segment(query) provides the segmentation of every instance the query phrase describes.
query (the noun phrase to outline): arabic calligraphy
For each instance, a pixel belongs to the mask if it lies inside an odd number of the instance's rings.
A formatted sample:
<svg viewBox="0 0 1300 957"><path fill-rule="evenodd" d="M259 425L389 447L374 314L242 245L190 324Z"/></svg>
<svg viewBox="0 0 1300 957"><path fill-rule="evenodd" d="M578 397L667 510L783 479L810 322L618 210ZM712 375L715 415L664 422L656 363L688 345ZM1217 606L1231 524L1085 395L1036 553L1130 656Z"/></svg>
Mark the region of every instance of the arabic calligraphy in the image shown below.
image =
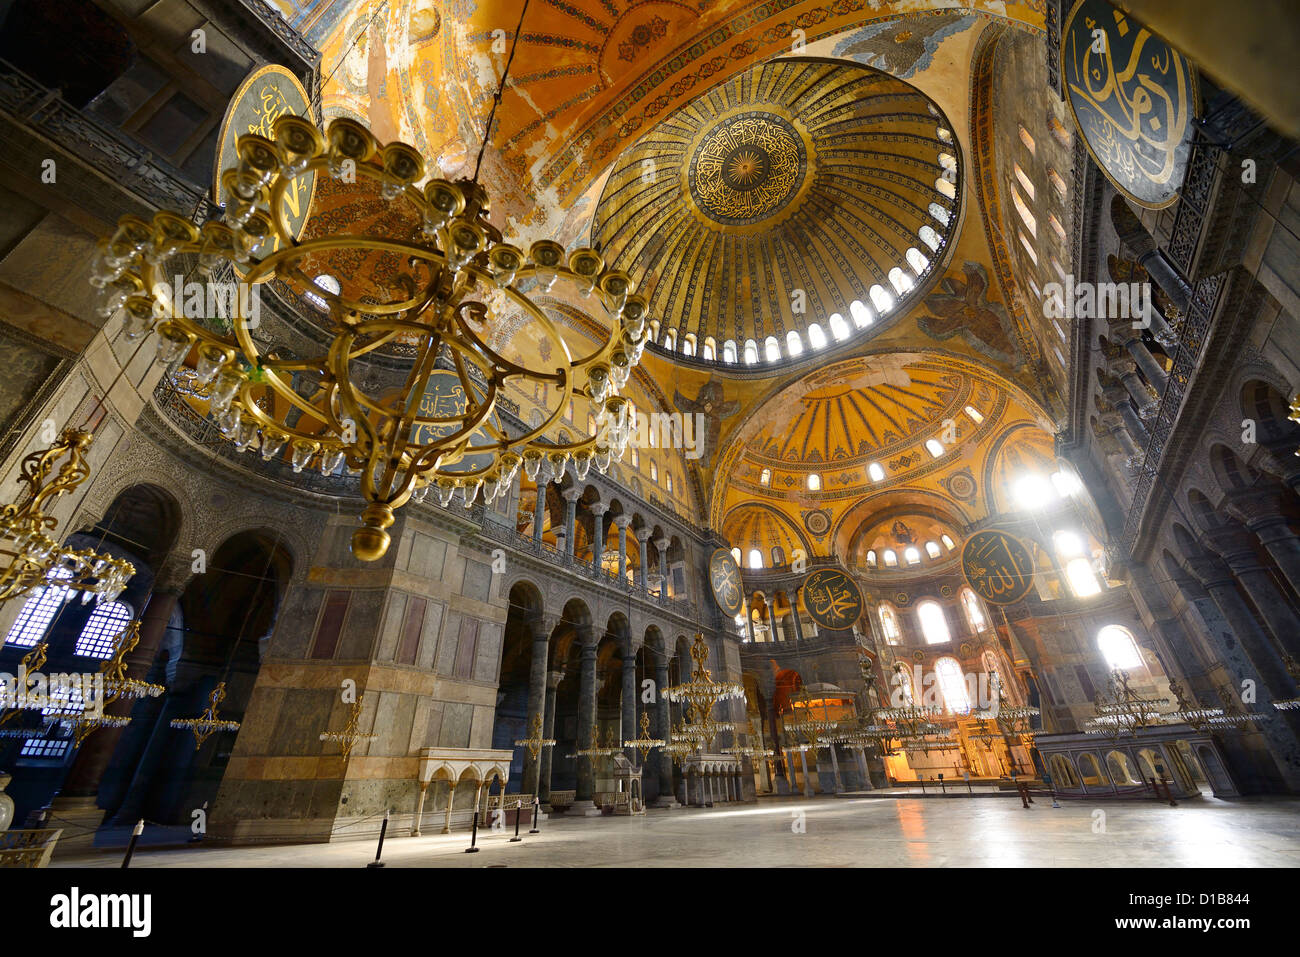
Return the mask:
<svg viewBox="0 0 1300 957"><path fill-rule="evenodd" d="M1195 104L1192 71L1186 60L1150 31L1104 0L1079 0L1062 35L1063 80L1073 115L1093 156L1111 181L1135 202L1155 209L1173 202L1184 175L1192 138L1191 117Z"/></svg>
<svg viewBox="0 0 1300 957"><path fill-rule="evenodd" d="M732 554L724 548L718 548L711 556L709 565L711 586L717 603L722 611L732 618L741 613L742 607L740 570Z"/></svg>
<svg viewBox="0 0 1300 957"><path fill-rule="evenodd" d="M962 564L963 574L973 590L985 600L994 604L1012 604L1023 599L1033 585L1034 569L1032 556L1027 547L1013 536L999 530L983 530L969 537L962 549Z"/></svg>
<svg viewBox="0 0 1300 957"><path fill-rule="evenodd" d="M717 221L731 225L752 223L779 210L797 193L805 171L806 159L803 145L797 133L786 121L772 114L755 112L743 114L717 126L702 139L694 159L690 182L691 192L700 209Z"/></svg>
<svg viewBox="0 0 1300 957"><path fill-rule="evenodd" d="M447 419L446 423L416 421L411 427L410 442L414 445L430 445L461 427L470 403L463 384L458 375L448 371L437 371L431 375L419 405L417 415L421 419ZM492 455L485 453L478 455L467 455L457 462L445 462L444 466L453 471L472 471L491 465ZM470 435L468 444L470 448L490 444L494 439L480 428ZM482 397L474 395L474 406L482 405ZM495 417L490 415L487 421L495 425Z"/></svg>
<svg viewBox="0 0 1300 957"><path fill-rule="evenodd" d="M821 569L810 574L805 580L803 587L804 604L809 614L817 624L832 630L849 629L860 615L863 607L863 599L857 584L843 572L837 569Z"/></svg>
<svg viewBox="0 0 1300 957"><path fill-rule="evenodd" d="M220 182L222 172L238 164L237 142L241 135L256 134L273 140L273 124L283 115L297 115L313 120L309 99L297 78L285 67L272 64L256 71L246 79L230 101L223 124L215 171L214 196L223 206L229 198L222 193ZM315 173L308 173L294 179L284 194L283 205L284 216L292 234L298 236L306 222L315 183ZM271 251L279 247L278 236Z"/></svg>

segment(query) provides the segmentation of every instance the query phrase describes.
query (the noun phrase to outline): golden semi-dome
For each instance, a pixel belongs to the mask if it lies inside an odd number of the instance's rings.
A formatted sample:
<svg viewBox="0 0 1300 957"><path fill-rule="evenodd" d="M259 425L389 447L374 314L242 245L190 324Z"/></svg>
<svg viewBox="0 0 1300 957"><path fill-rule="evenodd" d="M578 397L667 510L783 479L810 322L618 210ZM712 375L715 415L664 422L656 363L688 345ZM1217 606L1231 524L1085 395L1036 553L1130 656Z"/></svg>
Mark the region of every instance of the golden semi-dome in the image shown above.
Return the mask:
<svg viewBox="0 0 1300 957"><path fill-rule="evenodd" d="M929 99L905 82L868 68L818 60L785 59L757 66L696 98L650 132L614 166L593 221L592 241L615 267L631 273L663 322L655 330L655 346L703 361L749 365L789 361L837 339L847 339L903 311L898 307L930 276L956 220L957 158L949 123Z"/></svg>

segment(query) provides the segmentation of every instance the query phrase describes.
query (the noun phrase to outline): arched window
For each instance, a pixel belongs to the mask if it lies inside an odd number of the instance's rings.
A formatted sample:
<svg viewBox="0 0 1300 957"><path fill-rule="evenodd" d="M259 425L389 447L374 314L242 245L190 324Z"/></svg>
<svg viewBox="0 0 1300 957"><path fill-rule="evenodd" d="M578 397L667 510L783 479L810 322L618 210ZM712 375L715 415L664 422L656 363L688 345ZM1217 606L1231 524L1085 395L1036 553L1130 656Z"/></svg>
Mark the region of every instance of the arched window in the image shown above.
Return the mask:
<svg viewBox="0 0 1300 957"><path fill-rule="evenodd" d="M7 635L6 643L22 647L35 646L43 636L63 603L71 594L68 588L57 586L43 586L33 591L32 595L25 603L17 619ZM60 568L52 571L49 577L59 579L70 578L72 573Z"/></svg>
<svg viewBox="0 0 1300 957"><path fill-rule="evenodd" d="M941 175L935 182L935 189L940 193L950 199L955 199L956 195L956 188L954 183L950 182Z"/></svg>
<svg viewBox="0 0 1300 957"><path fill-rule="evenodd" d="M891 605L881 604L878 608L878 614L884 636L888 642L892 644L896 643L900 637L900 631L897 616Z"/></svg>
<svg viewBox="0 0 1300 957"><path fill-rule="evenodd" d="M1090 563L1086 558L1080 557L1071 560L1067 563L1065 571L1071 589L1077 597L1088 597L1100 593L1101 586Z"/></svg>
<svg viewBox="0 0 1300 957"><path fill-rule="evenodd" d="M692 333L688 333L684 338L682 344L682 354L689 356L694 356L696 351L696 336Z"/></svg>
<svg viewBox="0 0 1300 957"><path fill-rule="evenodd" d="M896 553L891 549L887 549L883 551L883 558L885 566L890 567L896 567L898 563Z"/></svg>
<svg viewBox="0 0 1300 957"><path fill-rule="evenodd" d="M737 565L740 566L742 562L742 553L739 547L733 547L731 550L732 555Z"/></svg>
<svg viewBox="0 0 1300 957"><path fill-rule="evenodd" d="M907 547L904 552L904 558L908 565L912 565L919 564L920 560L920 554L918 549L914 547Z"/></svg>
<svg viewBox="0 0 1300 957"><path fill-rule="evenodd" d="M896 707L911 707L915 702L915 694L911 674L906 666L896 663L891 681L892 687L890 693L890 705Z"/></svg>
<svg viewBox="0 0 1300 957"><path fill-rule="evenodd" d="M846 321L842 315L838 313L834 313L829 317L828 322L833 338L839 341L847 339L850 334L850 330Z"/></svg>
<svg viewBox="0 0 1300 957"><path fill-rule="evenodd" d="M1036 474L1028 474L1020 478L1015 485L1014 498L1022 509L1035 509L1043 507L1051 501L1054 495L1052 486L1041 476Z"/></svg>
<svg viewBox="0 0 1300 957"><path fill-rule="evenodd" d="M946 549L951 550L955 549L955 544L951 537L946 534L942 534L940 538Z"/></svg>
<svg viewBox="0 0 1300 957"><path fill-rule="evenodd" d="M928 209L929 214L942 224L946 226L950 223L950 212L938 203L930 203Z"/></svg>
<svg viewBox="0 0 1300 957"><path fill-rule="evenodd" d="M750 550L749 555L748 564L751 569L763 569L763 558L761 552L756 548Z"/></svg>
<svg viewBox="0 0 1300 957"><path fill-rule="evenodd" d="M670 329L665 334L663 342L664 348L671 351L675 351L677 346L677 333L676 329Z"/></svg>
<svg viewBox="0 0 1300 957"><path fill-rule="evenodd" d="M765 339L764 345L766 362L775 362L781 360L781 355L778 341L775 336L770 336Z"/></svg>
<svg viewBox="0 0 1300 957"><path fill-rule="evenodd" d="M756 342L752 339L745 341L744 350L744 364L752 365L758 362L758 350Z"/></svg>
<svg viewBox="0 0 1300 957"><path fill-rule="evenodd" d="M951 641L951 636L942 607L936 602L931 600L920 603L917 607L917 613L923 635L928 644L937 644Z"/></svg>
<svg viewBox="0 0 1300 957"><path fill-rule="evenodd" d="M870 287L869 292L869 296L877 315L885 315L893 306L893 298L881 285L877 284Z"/></svg>
<svg viewBox="0 0 1300 957"><path fill-rule="evenodd" d="M928 259L915 247L910 247L906 252L905 257L909 265L918 277L925 273L930 264Z"/></svg>
<svg viewBox="0 0 1300 957"><path fill-rule="evenodd" d="M661 326L659 319L652 319L649 324L650 328L650 339L657 342Z"/></svg>
<svg viewBox="0 0 1300 957"><path fill-rule="evenodd" d="M987 626L987 621L979 599L971 589L967 588L961 591L961 601L968 624L973 632L983 631Z"/></svg>
<svg viewBox="0 0 1300 957"><path fill-rule="evenodd" d="M783 548L780 546L773 546L771 553L773 565L778 566L785 564L785 558Z"/></svg>
<svg viewBox="0 0 1300 957"><path fill-rule="evenodd" d="M811 323L808 328L808 337L810 345L812 349L820 349L826 346L827 340L824 332L818 323Z"/></svg>
<svg viewBox="0 0 1300 957"><path fill-rule="evenodd" d="M878 482L884 480L885 474L883 467L877 462L869 463L868 470L869 478L874 482Z"/></svg>
<svg viewBox="0 0 1300 957"><path fill-rule="evenodd" d="M716 345L715 340L711 337L706 337L703 344L702 358L706 360L716 360Z"/></svg>
<svg viewBox="0 0 1300 957"><path fill-rule="evenodd" d="M1031 201L1036 198L1036 190L1033 182L1019 165L1020 164L1016 163L1012 165L1014 174L1021 187L1025 192Z"/></svg>
<svg viewBox="0 0 1300 957"><path fill-rule="evenodd" d="M821 488L821 481L819 473L810 473L807 478L807 488L811 491L819 491Z"/></svg>
<svg viewBox="0 0 1300 957"><path fill-rule="evenodd" d="M803 343L797 331L792 330L786 335L787 353L791 356L795 356L803 353Z"/></svg>
<svg viewBox="0 0 1300 957"><path fill-rule="evenodd" d="M869 550L866 554L866 562L869 567L876 567L877 563L877 558L875 550Z"/></svg>
<svg viewBox="0 0 1300 957"><path fill-rule="evenodd" d="M888 274L889 281L894 287L897 293L901 296L913 288L913 283L910 277L899 267L893 267Z"/></svg>
<svg viewBox="0 0 1300 957"><path fill-rule="evenodd" d="M944 453L944 446L937 440L932 438L925 441L925 446L930 455L935 458L941 457Z"/></svg>
<svg viewBox="0 0 1300 957"><path fill-rule="evenodd" d="M965 405L964 410L974 423L978 425L982 423L985 417L976 408L971 405Z"/></svg>
<svg viewBox="0 0 1300 957"><path fill-rule="evenodd" d="M658 481L658 473L657 462L653 459L651 459L649 464L650 470L650 476L652 481Z"/></svg>
<svg viewBox="0 0 1300 957"><path fill-rule="evenodd" d="M931 541L925 542L925 549L928 556L933 559L940 557L941 551L938 543Z"/></svg>
<svg viewBox="0 0 1300 957"><path fill-rule="evenodd" d="M1107 625L1100 630L1097 637L1098 644L1104 659L1110 668L1129 669L1142 667L1143 660L1131 632L1120 625Z"/></svg>
<svg viewBox="0 0 1300 957"><path fill-rule="evenodd" d="M941 239L938 234L932 227L927 224L922 226L918 231L918 238L933 251L938 251L941 244Z"/></svg>
<svg viewBox="0 0 1300 957"><path fill-rule="evenodd" d="M634 445L631 449L631 464L633 468L639 468L639 453L637 448Z"/></svg>
<svg viewBox="0 0 1300 957"><path fill-rule="evenodd" d="M737 354L735 341L730 340L724 341L723 352L723 362L730 364L734 364L737 360Z"/></svg>
<svg viewBox="0 0 1300 957"><path fill-rule="evenodd" d="M873 321L870 311L860 300L854 300L850 305L850 311L854 324L859 328L864 328L870 325Z"/></svg>
<svg viewBox="0 0 1300 957"><path fill-rule="evenodd" d="M970 700L965 679L958 662L950 657L943 657L936 660L934 665L938 684L946 707L952 714L968 714L970 710Z"/></svg>
<svg viewBox="0 0 1300 957"><path fill-rule="evenodd" d="M674 491L673 480L671 473L666 471L665 476L666 490L670 493Z"/></svg>
<svg viewBox="0 0 1300 957"><path fill-rule="evenodd" d="M760 484L766 486L770 485L771 471L769 468L763 468L760 477Z"/></svg>
<svg viewBox="0 0 1300 957"><path fill-rule="evenodd" d="M112 657L116 640L131 620L131 609L122 601L115 601L107 604L100 604L91 615L76 640L75 654L104 659Z"/></svg>

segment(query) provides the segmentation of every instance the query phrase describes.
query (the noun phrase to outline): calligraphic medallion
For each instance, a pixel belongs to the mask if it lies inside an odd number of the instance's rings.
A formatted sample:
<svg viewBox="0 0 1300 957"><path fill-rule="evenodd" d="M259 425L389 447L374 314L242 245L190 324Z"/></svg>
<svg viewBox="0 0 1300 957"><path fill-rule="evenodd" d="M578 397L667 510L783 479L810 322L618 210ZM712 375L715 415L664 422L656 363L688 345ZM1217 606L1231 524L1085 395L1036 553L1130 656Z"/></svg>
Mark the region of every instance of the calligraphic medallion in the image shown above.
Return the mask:
<svg viewBox="0 0 1300 957"><path fill-rule="evenodd" d="M716 601L720 609L729 617L733 618L740 614L743 608L740 570L732 553L725 548L718 548L712 553L709 563L710 584Z"/></svg>
<svg viewBox="0 0 1300 957"><path fill-rule="evenodd" d="M458 428L462 428L470 406L481 407L485 401L485 394L473 389L474 395L467 395L462 381L456 373L439 369L431 374L419 406L417 416L421 420L411 426L411 444L416 445L428 445L449 435ZM491 432L501 432L497 415L493 412L488 414L483 423L469 433L467 449L492 445L495 439ZM458 462L445 462L443 466L447 471L460 472L478 471L491 465L495 458L491 452L476 454L468 450Z"/></svg>
<svg viewBox="0 0 1300 957"><path fill-rule="evenodd" d="M296 76L284 66L272 64L256 70L244 80L231 99L222 123L216 156L213 191L214 201L224 207L231 199L222 189L220 180L223 172L238 165L237 141L240 136L252 133L274 140L273 124L281 115L292 114L316 123L308 95ZM297 238L305 226L315 189L315 172L309 172L293 179L292 184L283 194L282 211L291 235ZM270 251L278 248L278 239Z"/></svg>
<svg viewBox="0 0 1300 957"><path fill-rule="evenodd" d="M1075 122L1091 155L1108 179L1128 198L1145 208L1160 208L1173 204L1184 179L1198 106L1197 82L1193 66L1164 40L1105 0L1078 0L1066 21L1062 34L1062 84Z"/></svg>
<svg viewBox="0 0 1300 957"><path fill-rule="evenodd" d="M862 594L856 583L845 572L832 568L816 570L808 575L802 586L804 603L810 617L820 626L833 630L848 630L860 615L864 606Z"/></svg>
<svg viewBox="0 0 1300 957"><path fill-rule="evenodd" d="M767 218L783 210L798 193L804 181L807 167L807 154L801 134L784 117L762 110L753 110L726 117L707 131L699 141L691 161L688 179L692 199L701 211L719 224L731 226L748 225Z"/></svg>
<svg viewBox="0 0 1300 957"><path fill-rule="evenodd" d="M971 535L963 546L961 558L963 574L973 590L987 602L1002 605L1013 604L1023 599L1033 586L1034 570L1032 553L1020 540L1000 530L986 529Z"/></svg>

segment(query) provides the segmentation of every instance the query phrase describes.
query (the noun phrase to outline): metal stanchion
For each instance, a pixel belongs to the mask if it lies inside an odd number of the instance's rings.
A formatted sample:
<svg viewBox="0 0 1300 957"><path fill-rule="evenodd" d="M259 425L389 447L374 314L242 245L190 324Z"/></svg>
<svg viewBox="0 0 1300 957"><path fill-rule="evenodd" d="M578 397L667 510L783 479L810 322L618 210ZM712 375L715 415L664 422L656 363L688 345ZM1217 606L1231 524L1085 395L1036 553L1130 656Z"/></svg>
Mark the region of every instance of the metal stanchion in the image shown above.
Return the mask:
<svg viewBox="0 0 1300 957"><path fill-rule="evenodd" d="M386 865L381 861L382 850L389 821L390 809L386 809L382 823L376 854L374 861L366 865L369 868L381 868Z"/></svg>
<svg viewBox="0 0 1300 957"><path fill-rule="evenodd" d="M522 838L519 836L522 802L518 799L516 802L516 816L515 835L508 841L512 843L521 842Z"/></svg>
<svg viewBox="0 0 1300 957"><path fill-rule="evenodd" d="M477 832L478 826L478 816L479 812L476 804L472 817L472 825L471 846L465 850L465 853L477 853L479 850L476 845Z"/></svg>
<svg viewBox="0 0 1300 957"><path fill-rule="evenodd" d="M533 834L540 834L540 797L535 794L533 814L532 825L528 833Z"/></svg>
<svg viewBox="0 0 1300 957"><path fill-rule="evenodd" d="M145 820L141 819L133 828L132 834L121 865L122 870L128 868L139 838L143 834Z"/></svg>

